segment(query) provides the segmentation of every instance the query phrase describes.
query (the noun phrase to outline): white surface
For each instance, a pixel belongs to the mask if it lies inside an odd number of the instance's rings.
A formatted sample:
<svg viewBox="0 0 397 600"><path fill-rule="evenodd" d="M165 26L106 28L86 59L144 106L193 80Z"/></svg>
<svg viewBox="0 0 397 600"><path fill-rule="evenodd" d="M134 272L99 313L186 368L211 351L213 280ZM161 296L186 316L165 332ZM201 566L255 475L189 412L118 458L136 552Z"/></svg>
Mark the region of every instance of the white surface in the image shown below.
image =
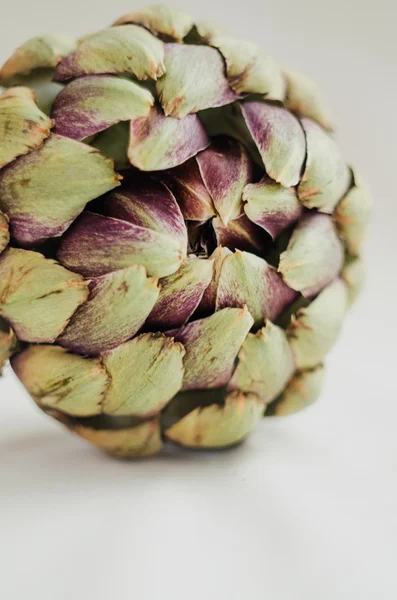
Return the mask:
<svg viewBox="0 0 397 600"><path fill-rule="evenodd" d="M280 420L264 420L255 436L243 446L227 453L187 453L126 464L106 457L40 414L9 372L0 384L0 597L9 600L131 599L216 600L394 600L397 596L397 478L395 309L396 301L396 121L396 10L393 1L338 0L316 1L245 0L240 5L206 0L192 13L225 21L234 32L262 43L283 64L300 69L319 81L329 98L339 125L339 138L347 156L367 176L377 200L377 212L367 248L369 275L366 293L351 314L340 341L327 362L328 372L326 388L318 404L297 416ZM104 9L99 1L31 2L10 2L0 24L0 59L5 59L14 46L34 34L48 30L77 34L103 26L134 6L134 2L113 1ZM192 10L194 2L181 0L180 5Z"/></svg>

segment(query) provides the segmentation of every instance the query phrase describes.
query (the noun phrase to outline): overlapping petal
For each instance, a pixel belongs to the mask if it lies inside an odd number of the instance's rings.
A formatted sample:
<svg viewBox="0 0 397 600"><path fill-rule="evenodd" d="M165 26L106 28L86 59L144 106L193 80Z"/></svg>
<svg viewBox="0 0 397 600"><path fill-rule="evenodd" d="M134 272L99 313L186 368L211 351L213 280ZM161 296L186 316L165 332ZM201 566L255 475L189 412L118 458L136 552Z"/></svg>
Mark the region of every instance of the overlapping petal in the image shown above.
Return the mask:
<svg viewBox="0 0 397 600"><path fill-rule="evenodd" d="M253 318L246 308L225 308L206 318L191 322L178 330L171 331L166 335L171 335L178 341L182 343L185 349L183 386L184 390L221 387L226 385L232 373L235 359L242 344L253 323Z"/></svg>
<svg viewBox="0 0 397 600"><path fill-rule="evenodd" d="M272 179L285 187L297 186L300 180L306 156L306 144L304 132L297 118L284 108L273 104L255 101L246 101L241 104L242 112L249 130L259 151L267 173Z"/></svg>
<svg viewBox="0 0 397 600"><path fill-rule="evenodd" d="M23 87L14 87L5 91L0 97L0 169L15 159L15 158L41 146L43 142L50 134L50 130L52 126L52 121L43 113L39 109L36 104L34 95L31 89Z"/></svg>
<svg viewBox="0 0 397 600"><path fill-rule="evenodd" d="M178 118L182 118L189 114L206 109L225 105L234 102L239 96L230 87L224 72L224 62L220 53L215 48L199 45L165 44L165 75L158 80L156 85L162 107L166 115Z"/></svg>
<svg viewBox="0 0 397 600"><path fill-rule="evenodd" d="M279 268L285 282L293 289L300 292L305 296L310 297L315 295L339 275L343 265L344 255L343 245L337 233L331 217L325 214L307 212L295 229L290 240L286 251L281 254Z"/></svg>
<svg viewBox="0 0 397 600"><path fill-rule="evenodd" d="M180 165L208 146L210 141L205 129L196 115L188 115L182 119L177 119L169 116L165 116L161 108L156 105L151 109L148 117L135 120L131 122L128 157L132 165L143 171L153 171L169 169Z"/></svg>
<svg viewBox="0 0 397 600"><path fill-rule="evenodd" d="M0 316L4 317L12 326L19 339L29 342L49 343L54 341L64 330L75 311L88 297L88 283L79 275L69 271L51 259L46 259L41 253L13 248L9 248L0 255Z"/></svg>
<svg viewBox="0 0 397 600"><path fill-rule="evenodd" d="M155 80L163 75L165 71L164 58L164 47L163 43L142 27L132 24L108 28L85 37L80 41L75 51L60 62L56 70L54 78L57 81L63 81L84 75L95 74L107 74L130 73L140 80L145 80L149 78Z"/></svg>
<svg viewBox="0 0 397 600"><path fill-rule="evenodd" d="M48 238L60 236L83 210L87 202L118 186L120 177L114 170L112 162L100 155L97 151L82 143L57 135L53 135L39 148L13 162L0 172L0 207L10 218L12 235L21 246L32 246Z"/></svg>
<svg viewBox="0 0 397 600"><path fill-rule="evenodd" d="M7 80L19 75L27 74L36 69L53 68L65 57L75 49L76 45L76 40L68 36L47 34L32 38L20 46L5 63L0 70L0 80Z"/></svg>
<svg viewBox="0 0 397 600"><path fill-rule="evenodd" d="M122 78L103 75L93 75L78 78L67 85L54 101L51 115L55 122L55 133L80 141L105 129L121 121L127 121L147 117L154 102L152 94L146 89L132 81Z"/></svg>
<svg viewBox="0 0 397 600"><path fill-rule="evenodd" d="M60 344L75 352L85 355L97 355L121 344L134 336L142 326L157 301L160 292L156 279L147 277L145 269L140 265L133 266L92 279L89 285L90 296L74 315L66 329L58 340Z"/></svg>

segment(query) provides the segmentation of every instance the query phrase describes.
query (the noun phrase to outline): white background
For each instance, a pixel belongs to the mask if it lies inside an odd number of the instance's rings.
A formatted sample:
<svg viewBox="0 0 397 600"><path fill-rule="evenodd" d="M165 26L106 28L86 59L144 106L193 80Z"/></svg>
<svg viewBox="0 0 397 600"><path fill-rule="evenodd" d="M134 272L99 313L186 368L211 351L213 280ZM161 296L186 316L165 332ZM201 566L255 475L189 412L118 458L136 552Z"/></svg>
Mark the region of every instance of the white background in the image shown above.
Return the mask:
<svg viewBox="0 0 397 600"><path fill-rule="evenodd" d="M300 415L280 420L265 419L254 436L245 445L227 453L186 453L127 463L108 458L39 413L9 371L0 383L0 597L9 600L131 599L214 600L395 600L397 596L397 502L396 285L397 157L396 10L394 0L245 0L241 2L181 0L179 4L196 15L224 22L235 34L259 42L283 64L307 73L319 82L333 107L340 142L347 158L369 179L376 201L376 213L366 250L369 272L366 292L352 312L337 347L327 361L327 384L319 403ZM140 3L113 0L106 6L97 0L13 1L8 3L0 22L0 58L3 62L16 45L35 34L49 31L79 35L103 26Z"/></svg>

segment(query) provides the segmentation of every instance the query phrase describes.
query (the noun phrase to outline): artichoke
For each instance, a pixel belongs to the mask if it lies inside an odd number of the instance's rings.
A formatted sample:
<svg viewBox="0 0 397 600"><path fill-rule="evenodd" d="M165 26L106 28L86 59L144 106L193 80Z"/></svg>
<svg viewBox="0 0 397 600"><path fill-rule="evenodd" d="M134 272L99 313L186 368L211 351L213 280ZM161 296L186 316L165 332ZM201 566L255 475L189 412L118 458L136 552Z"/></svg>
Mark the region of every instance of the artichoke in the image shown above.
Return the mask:
<svg viewBox="0 0 397 600"><path fill-rule="evenodd" d="M211 24L193 21L187 13L159 4L125 15L108 28L78 40L54 35L35 37L18 48L0 70L0 82L5 89L0 101L0 366L10 357L12 368L40 408L91 443L119 456L134 457L155 454L169 441L185 447L218 448L235 445L252 432L262 416L292 414L317 400L323 381L323 359L337 339L346 311L361 287L363 272L359 252L371 210L371 198L363 181L346 164L335 141L328 110L316 86L304 76L284 70L258 46L234 38Z"/></svg>

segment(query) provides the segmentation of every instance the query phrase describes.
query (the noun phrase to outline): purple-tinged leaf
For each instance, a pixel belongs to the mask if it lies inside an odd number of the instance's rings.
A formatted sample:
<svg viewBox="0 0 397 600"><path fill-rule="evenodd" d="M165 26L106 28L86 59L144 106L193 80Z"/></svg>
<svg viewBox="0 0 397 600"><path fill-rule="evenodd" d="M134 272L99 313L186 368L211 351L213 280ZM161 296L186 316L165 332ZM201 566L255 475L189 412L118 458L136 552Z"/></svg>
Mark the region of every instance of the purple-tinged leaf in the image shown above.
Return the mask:
<svg viewBox="0 0 397 600"><path fill-rule="evenodd" d="M271 179L265 176L259 183L246 185L243 194L244 210L249 220L261 227L275 239L284 229L289 227L300 218L303 210L297 196L296 188L285 188Z"/></svg>
<svg viewBox="0 0 397 600"><path fill-rule="evenodd" d="M130 139L128 157L132 165L143 171L151 171L171 169L183 163L210 145L210 140L203 125L197 115L188 115L183 120L165 116L161 108L155 105L147 118L138 119L131 122Z"/></svg>
<svg viewBox="0 0 397 600"><path fill-rule="evenodd" d="M223 137L214 138L212 145L196 156L203 181L212 198L216 210L223 222L227 224L229 220L238 218L243 213L242 194L245 186L252 180L252 167L248 153L241 143L231 138Z"/></svg>
<svg viewBox="0 0 397 600"><path fill-rule="evenodd" d="M131 338L139 331L154 305L159 295L159 289L156 278L147 278L145 268L139 265L135 265L91 280L89 285L90 295L88 299L75 313L65 331L58 340L60 344L79 354L90 355L98 355L117 346Z"/></svg>
<svg viewBox="0 0 397 600"><path fill-rule="evenodd" d="M185 324L186 322L195 311L201 300L205 290L211 282L213 270L213 264L211 260L194 258L184 262L178 271L170 276L159 281L161 288L159 297L145 324L145 329L156 330L161 330L177 328Z"/></svg>
<svg viewBox="0 0 397 600"><path fill-rule="evenodd" d="M216 307L220 309L227 307L242 307L247 306L250 313L254 319L256 327L262 326L265 319L275 320L284 312L287 307L293 303L297 296L296 292L287 286L275 269L263 259L253 254L237 250L235 253L225 258L222 265L219 282Z"/></svg>
<svg viewBox="0 0 397 600"><path fill-rule="evenodd" d="M58 253L58 259L67 267L82 274L87 277L96 277L137 264L143 265L146 269L149 276L164 277L175 272L186 258L186 246L173 236L150 229L134 225L125 221L88 212L84 212L76 221L63 238Z"/></svg>
<svg viewBox="0 0 397 600"><path fill-rule="evenodd" d="M241 104L242 112L249 130L262 158L267 174L275 181L286 187L296 186L300 180L306 155L306 144L304 132L297 118L285 109L279 106L263 102L253 101L246 101Z"/></svg>
<svg viewBox="0 0 397 600"><path fill-rule="evenodd" d="M252 222L244 214L237 219L228 222L227 226L218 218L212 219L212 225L216 235L217 244L228 248L232 250L238 249L259 254L264 254L269 245L269 236L259 227Z"/></svg>
<svg viewBox="0 0 397 600"><path fill-rule="evenodd" d="M207 318L189 323L180 329L166 333L184 345L186 352L184 363L185 373L184 371L183 390L221 387L227 384L232 374L236 356L243 342L253 323L252 317L246 308L227 308L216 313Z"/></svg>

